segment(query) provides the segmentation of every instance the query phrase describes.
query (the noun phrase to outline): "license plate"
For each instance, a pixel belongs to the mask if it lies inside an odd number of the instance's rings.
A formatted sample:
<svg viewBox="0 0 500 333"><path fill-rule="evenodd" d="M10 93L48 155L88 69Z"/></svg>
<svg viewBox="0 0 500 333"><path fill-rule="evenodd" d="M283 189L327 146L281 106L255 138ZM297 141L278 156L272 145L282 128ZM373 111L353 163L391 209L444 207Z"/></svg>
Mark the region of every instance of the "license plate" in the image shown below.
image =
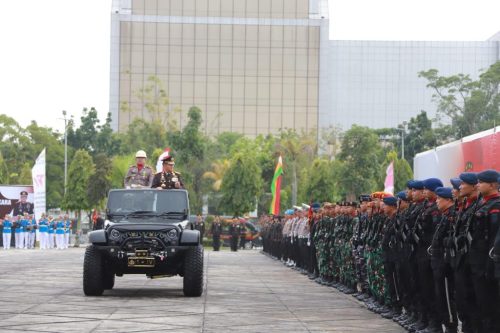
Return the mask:
<svg viewBox="0 0 500 333"><path fill-rule="evenodd" d="M154 258L134 257L129 257L128 260L128 267L154 267L155 265L155 260Z"/></svg>

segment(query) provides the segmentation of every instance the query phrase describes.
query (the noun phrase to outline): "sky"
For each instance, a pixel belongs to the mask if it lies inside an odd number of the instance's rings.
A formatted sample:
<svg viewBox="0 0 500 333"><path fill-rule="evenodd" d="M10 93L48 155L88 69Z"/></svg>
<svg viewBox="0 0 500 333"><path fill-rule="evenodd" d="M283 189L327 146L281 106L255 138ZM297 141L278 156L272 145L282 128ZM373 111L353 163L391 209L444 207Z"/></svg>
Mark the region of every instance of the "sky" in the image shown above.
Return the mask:
<svg viewBox="0 0 500 333"><path fill-rule="evenodd" d="M62 132L64 128L62 110L74 116L78 126L83 107L96 107L103 122L109 107L110 15L111 9L111 0L25 0L21 1L3 1L0 16L0 40L2 44L0 55L0 114L7 114L25 127L33 120L42 126L47 126ZM477 0L473 1L455 0L330 0L330 38L344 40L471 40L484 41L500 30L500 0Z"/></svg>

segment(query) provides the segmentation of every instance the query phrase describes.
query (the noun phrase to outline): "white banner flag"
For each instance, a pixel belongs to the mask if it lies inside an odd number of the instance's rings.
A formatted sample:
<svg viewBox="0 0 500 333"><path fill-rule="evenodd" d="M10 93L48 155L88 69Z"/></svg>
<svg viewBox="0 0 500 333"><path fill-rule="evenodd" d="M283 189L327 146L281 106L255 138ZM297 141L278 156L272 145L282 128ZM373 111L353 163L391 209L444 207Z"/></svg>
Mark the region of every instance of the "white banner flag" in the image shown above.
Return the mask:
<svg viewBox="0 0 500 333"><path fill-rule="evenodd" d="M34 206L35 216L37 220L40 219L42 213L46 212L46 152L45 147L36 160L35 164L32 169L32 177L34 193Z"/></svg>
<svg viewBox="0 0 500 333"><path fill-rule="evenodd" d="M386 171L386 178L384 184L385 187L384 192L392 194L394 194L394 162L391 162L387 168Z"/></svg>

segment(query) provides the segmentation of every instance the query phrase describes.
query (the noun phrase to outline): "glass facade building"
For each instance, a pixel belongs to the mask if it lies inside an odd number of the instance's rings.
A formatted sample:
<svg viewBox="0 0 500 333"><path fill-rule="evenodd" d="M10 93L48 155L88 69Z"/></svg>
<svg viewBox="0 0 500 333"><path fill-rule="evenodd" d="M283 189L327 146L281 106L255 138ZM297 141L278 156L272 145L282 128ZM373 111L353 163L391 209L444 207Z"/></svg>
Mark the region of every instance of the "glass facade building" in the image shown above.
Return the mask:
<svg viewBox="0 0 500 333"><path fill-rule="evenodd" d="M426 81L418 76L419 71L436 68L442 76L463 73L475 78L481 71L500 59L500 38L498 34L485 42L376 41L351 41L329 40L328 0L113 0L111 22L110 108L113 130L124 130L136 118L153 119L145 107L146 100L139 92L147 86L149 77L154 76L160 80L168 96L170 105L159 112L170 113L180 128L186 124L188 108L198 106L203 112L203 129L208 136L231 130L250 136L277 132L281 129L292 128L299 131L334 126L347 130L353 123L374 128L394 127L425 110L432 119L436 114L436 105L432 100L433 91L426 87ZM122 105L128 105L127 111L123 110Z"/></svg>
<svg viewBox="0 0 500 333"><path fill-rule="evenodd" d="M177 123L181 128L186 122L188 109L195 104L203 111L204 131L211 136L228 130L251 136L276 132L283 127L301 130L317 129L318 125L318 111L320 71L320 45L328 42L328 18L320 13L328 13L323 0L114 0L113 5L112 26L110 111L113 115L113 129L122 130L135 118L151 119L144 105L146 101L138 93L146 84L149 77L153 75L160 79L166 90L171 105L163 112L171 112L174 108L181 109L180 113L172 112ZM130 111L123 111L119 106L125 104L129 106Z"/></svg>
<svg viewBox="0 0 500 333"><path fill-rule="evenodd" d="M319 123L336 125L345 130L356 124L375 128L394 127L425 110L430 118L436 117L437 106L432 97L434 91L426 86L427 80L418 77L418 72L433 69L439 70L439 75L447 76L461 73L468 74L473 78L477 78L480 72L499 60L499 41L469 42L402 41L339 41L331 40L329 44L328 71L328 92L325 103L328 111L323 113Z"/></svg>

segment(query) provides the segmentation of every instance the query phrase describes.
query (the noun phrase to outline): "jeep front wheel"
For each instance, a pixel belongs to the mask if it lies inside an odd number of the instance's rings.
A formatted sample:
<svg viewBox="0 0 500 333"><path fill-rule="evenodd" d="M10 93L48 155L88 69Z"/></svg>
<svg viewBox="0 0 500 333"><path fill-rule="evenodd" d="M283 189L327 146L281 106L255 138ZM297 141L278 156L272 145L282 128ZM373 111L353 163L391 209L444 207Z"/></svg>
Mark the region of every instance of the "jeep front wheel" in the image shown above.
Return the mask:
<svg viewBox="0 0 500 333"><path fill-rule="evenodd" d="M103 294L104 288L103 282L104 278L103 270L102 259L100 252L92 245L90 245L86 248L84 260L83 279L83 291L86 296L99 296Z"/></svg>
<svg viewBox="0 0 500 333"><path fill-rule="evenodd" d="M198 297L202 295L203 289L203 248L200 244L196 247L193 247L187 250L184 260L184 266L183 289L184 295L190 297Z"/></svg>
<svg viewBox="0 0 500 333"><path fill-rule="evenodd" d="M108 290L112 289L114 286L115 280L115 276L114 272L109 269L104 269L103 276L103 289Z"/></svg>

